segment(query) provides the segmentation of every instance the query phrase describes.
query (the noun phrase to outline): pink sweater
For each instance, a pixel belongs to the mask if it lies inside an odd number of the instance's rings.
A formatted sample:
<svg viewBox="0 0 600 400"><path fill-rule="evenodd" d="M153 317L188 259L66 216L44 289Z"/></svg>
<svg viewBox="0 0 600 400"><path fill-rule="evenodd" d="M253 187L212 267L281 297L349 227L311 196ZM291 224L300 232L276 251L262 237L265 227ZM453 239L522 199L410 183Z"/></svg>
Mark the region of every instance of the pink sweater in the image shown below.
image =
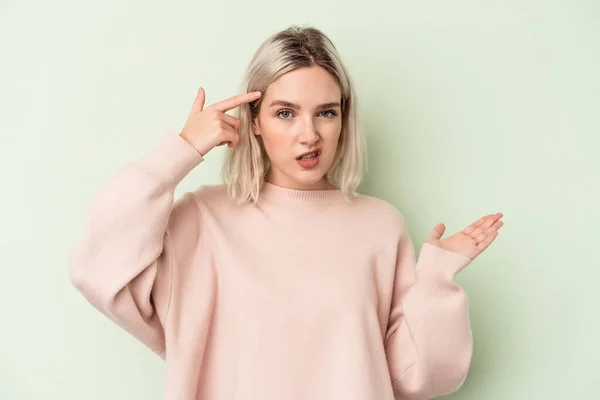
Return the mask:
<svg viewBox="0 0 600 400"><path fill-rule="evenodd" d="M166 360L166 399L179 400L359 400L428 399L458 390L467 375L473 350L466 293L452 280L472 259L425 243L416 262L413 246L403 216L391 205L374 197L362 196L348 203L338 190L298 191L265 184L258 204L237 205L229 199L224 186L204 186L174 201L175 186L203 160L199 153L177 134L168 134L144 157L123 167L93 199L85 232L70 256L70 280L92 305Z"/></svg>

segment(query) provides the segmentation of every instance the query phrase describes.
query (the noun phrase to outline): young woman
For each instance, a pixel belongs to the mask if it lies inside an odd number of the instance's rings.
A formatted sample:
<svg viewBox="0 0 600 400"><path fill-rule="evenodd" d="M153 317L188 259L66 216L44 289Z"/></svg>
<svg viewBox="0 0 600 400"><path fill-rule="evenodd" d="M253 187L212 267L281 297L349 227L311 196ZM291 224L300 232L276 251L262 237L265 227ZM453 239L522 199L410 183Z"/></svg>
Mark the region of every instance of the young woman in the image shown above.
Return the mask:
<svg viewBox="0 0 600 400"><path fill-rule="evenodd" d="M255 53L243 85L243 94L205 107L205 93L201 88L182 131L166 135L146 156L123 167L94 197L84 235L71 255L70 279L91 304L167 361L166 398L181 400L349 400L428 399L455 391L466 378L473 351L467 297L452 278L493 242L502 223L500 213L485 216L458 233L443 239L444 225L438 223L417 258L403 217L395 208L380 199L355 193L363 175L365 147L356 120L355 96L349 78L331 41L318 29L292 27L269 38ZM228 144L223 185L204 185L175 201L174 188L216 146Z"/></svg>

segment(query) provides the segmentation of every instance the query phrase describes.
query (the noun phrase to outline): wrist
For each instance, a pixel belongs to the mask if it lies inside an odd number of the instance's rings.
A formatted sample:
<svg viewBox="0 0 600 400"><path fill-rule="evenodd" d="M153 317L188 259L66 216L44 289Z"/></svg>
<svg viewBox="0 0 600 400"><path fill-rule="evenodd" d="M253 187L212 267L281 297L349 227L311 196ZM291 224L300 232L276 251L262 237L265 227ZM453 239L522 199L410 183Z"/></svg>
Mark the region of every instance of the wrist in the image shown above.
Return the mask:
<svg viewBox="0 0 600 400"><path fill-rule="evenodd" d="M427 275L433 277L443 277L447 279L451 279L459 272L472 262L472 259L460 253L450 251L443 248L427 242L425 242L422 247L418 260L418 270L420 274Z"/></svg>
<svg viewBox="0 0 600 400"><path fill-rule="evenodd" d="M179 134L179 136L183 139L198 152L201 157L204 157L208 151L209 150L205 148L205 146L200 145L194 140L193 140L192 136L188 134L188 133L184 128Z"/></svg>

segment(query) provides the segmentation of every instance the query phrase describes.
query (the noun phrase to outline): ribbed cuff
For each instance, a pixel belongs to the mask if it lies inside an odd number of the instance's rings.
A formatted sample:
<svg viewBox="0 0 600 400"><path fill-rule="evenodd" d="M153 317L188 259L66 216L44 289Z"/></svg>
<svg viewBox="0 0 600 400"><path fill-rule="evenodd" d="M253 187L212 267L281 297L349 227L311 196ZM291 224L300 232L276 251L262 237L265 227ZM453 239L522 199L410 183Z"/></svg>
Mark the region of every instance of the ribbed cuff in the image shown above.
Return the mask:
<svg viewBox="0 0 600 400"><path fill-rule="evenodd" d="M171 186L175 186L195 167L203 161L201 154L189 143L178 134L173 132L169 132L163 136L156 146L140 160L141 164L146 168L163 183Z"/></svg>
<svg viewBox="0 0 600 400"><path fill-rule="evenodd" d="M425 242L422 246L418 261L418 270L419 274L438 276L450 280L470 263L472 259L462 254L456 252L452 252L433 245L429 243Z"/></svg>

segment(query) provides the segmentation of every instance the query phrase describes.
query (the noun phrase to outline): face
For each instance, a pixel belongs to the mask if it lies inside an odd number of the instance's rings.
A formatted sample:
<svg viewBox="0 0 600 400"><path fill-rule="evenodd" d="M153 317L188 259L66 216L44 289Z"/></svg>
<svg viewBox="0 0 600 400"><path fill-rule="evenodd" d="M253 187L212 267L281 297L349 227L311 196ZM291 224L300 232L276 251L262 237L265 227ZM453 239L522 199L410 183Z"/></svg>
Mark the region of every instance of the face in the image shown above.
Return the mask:
<svg viewBox="0 0 600 400"><path fill-rule="evenodd" d="M271 165L267 180L274 185L295 189L323 189L333 187L326 179L326 175L333 163L342 127L341 103L341 90L334 78L321 66L306 68L300 68L287 73L272 83L263 94L259 115L254 122L254 132L261 137Z"/></svg>

